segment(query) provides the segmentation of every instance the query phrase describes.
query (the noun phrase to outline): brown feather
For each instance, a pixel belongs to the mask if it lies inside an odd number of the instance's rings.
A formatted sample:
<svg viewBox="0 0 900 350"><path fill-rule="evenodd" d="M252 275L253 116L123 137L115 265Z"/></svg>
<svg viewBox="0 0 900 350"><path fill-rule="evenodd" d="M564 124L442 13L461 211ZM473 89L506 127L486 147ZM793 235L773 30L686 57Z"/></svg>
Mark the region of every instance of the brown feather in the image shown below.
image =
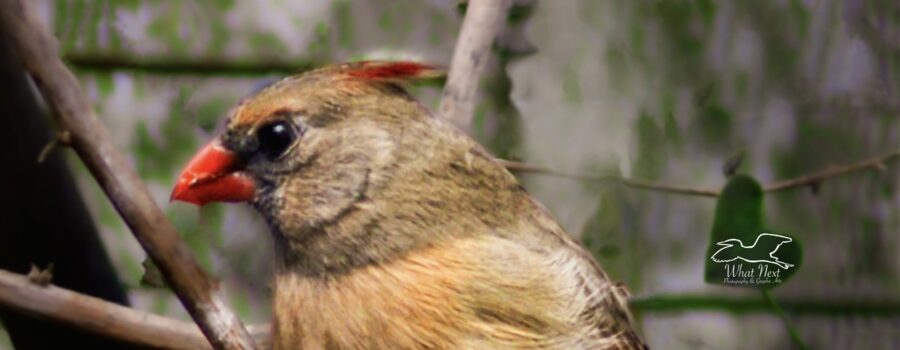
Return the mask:
<svg viewBox="0 0 900 350"><path fill-rule="evenodd" d="M276 349L639 349L645 347L635 333L622 289L611 281L589 254L559 227L550 214L524 191L515 178L479 145L446 122L437 119L389 78L418 76L427 66L379 63L365 63L327 67L281 81L240 104L232 113L227 137L237 146L253 135L258 126L279 118L302 125L303 135L281 160L260 162L248 161L248 169L263 186L254 204L267 219L276 238L279 265L275 287Z"/></svg>

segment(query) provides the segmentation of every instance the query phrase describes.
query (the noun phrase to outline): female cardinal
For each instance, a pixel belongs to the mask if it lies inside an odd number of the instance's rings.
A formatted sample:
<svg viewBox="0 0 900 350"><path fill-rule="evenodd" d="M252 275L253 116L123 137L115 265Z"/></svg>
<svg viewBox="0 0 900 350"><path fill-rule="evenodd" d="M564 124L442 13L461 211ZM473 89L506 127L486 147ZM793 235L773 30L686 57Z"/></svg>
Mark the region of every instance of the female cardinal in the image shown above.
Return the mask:
<svg viewBox="0 0 900 350"><path fill-rule="evenodd" d="M406 80L434 77L441 72L431 66L407 62L359 62L326 67L285 79L242 101L230 114L226 131L197 154L179 177L171 198L200 205L213 201L250 202L264 216L274 236L277 265L274 287L274 348L281 349L646 349L634 331L622 288L612 283L591 256L565 233L546 210L524 191L515 178L479 145L413 99L398 84Z"/></svg>

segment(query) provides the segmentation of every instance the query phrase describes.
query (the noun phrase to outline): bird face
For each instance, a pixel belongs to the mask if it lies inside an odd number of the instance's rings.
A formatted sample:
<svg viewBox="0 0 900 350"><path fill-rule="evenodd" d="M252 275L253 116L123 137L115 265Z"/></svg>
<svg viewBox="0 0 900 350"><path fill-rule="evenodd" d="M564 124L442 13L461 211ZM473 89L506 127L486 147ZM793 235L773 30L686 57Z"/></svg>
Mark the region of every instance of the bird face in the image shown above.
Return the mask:
<svg viewBox="0 0 900 350"><path fill-rule="evenodd" d="M399 145L397 135L416 128L431 118L427 110L403 91L396 83L403 80L437 77L441 71L428 66L405 62L359 62L323 68L283 80L244 100L230 112L225 132L210 142L187 165L179 177L171 198L199 205L215 202L250 202L265 216L276 237L285 241L285 245L309 243L306 239L310 232L347 214L364 200L368 189L390 177Z"/></svg>
<svg viewBox="0 0 900 350"><path fill-rule="evenodd" d="M572 344L596 340L600 342L583 348L609 348L613 337L627 337L629 343L640 344L630 328L622 299L600 269L487 151L448 123L436 118L395 83L403 80L433 77L440 73L431 67L407 62L363 62L328 67L286 79L241 102L230 114L224 131L194 157L180 175L171 198L199 205L218 201L249 202L264 216L275 238L276 268L274 299L276 348L414 348L521 348L533 348L541 344Z"/></svg>
<svg viewBox="0 0 900 350"><path fill-rule="evenodd" d="M211 142L193 158L182 173L172 194L172 199L200 205L216 201L236 202L253 201L258 194L259 186L277 183L280 176L296 172L315 155L320 154L323 139L346 137L348 120L359 115L360 109L367 113L369 129L377 129L376 120L397 115L396 111L383 111L377 107L396 105L396 98L410 100L393 83L403 80L433 77L440 73L434 68L410 62L359 62L324 68L281 81L242 102L230 114L226 132ZM333 153L352 148L346 145L329 150ZM353 140L342 138L345 143Z"/></svg>

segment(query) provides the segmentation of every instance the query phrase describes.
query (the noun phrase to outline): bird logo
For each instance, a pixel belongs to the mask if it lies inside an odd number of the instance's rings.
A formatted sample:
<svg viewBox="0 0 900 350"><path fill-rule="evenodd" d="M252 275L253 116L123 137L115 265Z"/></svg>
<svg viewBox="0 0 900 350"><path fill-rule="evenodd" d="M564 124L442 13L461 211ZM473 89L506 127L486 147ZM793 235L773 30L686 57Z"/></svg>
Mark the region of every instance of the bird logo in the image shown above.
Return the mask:
<svg viewBox="0 0 900 350"><path fill-rule="evenodd" d="M749 263L767 263L775 265L785 270L795 265L780 260L775 254L783 244L792 242L792 238L781 235L769 233L761 233L751 245L744 245L740 239L734 238L726 239L715 244L721 247L711 256L711 260L720 263L731 262L737 260L742 260Z"/></svg>

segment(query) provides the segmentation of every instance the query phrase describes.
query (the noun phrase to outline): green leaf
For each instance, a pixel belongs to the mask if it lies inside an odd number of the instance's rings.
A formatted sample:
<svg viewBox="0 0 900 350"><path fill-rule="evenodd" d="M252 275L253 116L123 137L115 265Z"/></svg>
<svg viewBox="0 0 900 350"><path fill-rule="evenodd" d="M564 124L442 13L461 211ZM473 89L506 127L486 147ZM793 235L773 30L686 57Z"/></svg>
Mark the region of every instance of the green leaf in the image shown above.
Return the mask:
<svg viewBox="0 0 900 350"><path fill-rule="evenodd" d="M177 1L166 15L157 15L150 23L147 30L150 37L163 41L175 54L183 54L187 52L189 48L189 43L180 33L181 26L189 23L184 23L184 17L182 13L182 8Z"/></svg>
<svg viewBox="0 0 900 350"><path fill-rule="evenodd" d="M286 52L288 48L275 33L265 32L257 31L259 32L253 32L249 34L249 44L257 53L265 55L274 55L280 53Z"/></svg>
<svg viewBox="0 0 900 350"><path fill-rule="evenodd" d="M664 138L666 142L666 150L672 151L669 153L680 153L683 149L684 143L675 116L675 105L674 96L668 95L664 98L663 117L664 117L663 124Z"/></svg>
<svg viewBox="0 0 900 350"><path fill-rule="evenodd" d="M581 103L582 94L581 85L581 75L580 75L577 67L573 64L568 64L565 68L563 83L563 91L567 101L573 104L577 104Z"/></svg>
<svg viewBox="0 0 900 350"><path fill-rule="evenodd" d="M768 289L776 287L792 276L798 270L802 257L800 241L790 235L773 231L765 228L763 218L763 189L755 179L746 175L737 175L728 182L723 190L717 203L711 236L705 259L705 280L709 283L733 286Z"/></svg>
<svg viewBox="0 0 900 350"><path fill-rule="evenodd" d="M731 136L733 125L733 114L722 106L716 104L712 104L707 106L702 107L693 122L693 126L696 130L695 134L704 145L713 149L725 147L732 138Z"/></svg>
<svg viewBox="0 0 900 350"><path fill-rule="evenodd" d="M222 118L227 112L231 105L231 104L227 98L220 96L216 96L204 102L197 107L194 113L197 121L198 126L208 132L213 132Z"/></svg>
<svg viewBox="0 0 900 350"><path fill-rule="evenodd" d="M190 92L182 89L172 103L169 117L160 124L159 136L155 137L151 133L151 129L144 120L138 121L135 132L135 140L132 148L138 170L144 179L152 180L167 184L173 180L181 166L197 148L197 140L193 130L196 124L196 120L191 120L185 114L185 105Z"/></svg>
<svg viewBox="0 0 900 350"><path fill-rule="evenodd" d="M709 26L713 25L713 22L715 18L716 6L715 2L711 0L697 0L696 3L697 9L701 16L705 25Z"/></svg>
<svg viewBox="0 0 900 350"><path fill-rule="evenodd" d="M635 162L635 174L638 178L651 180L658 179L665 167L667 158L667 148L665 144L666 138L665 132L658 126L653 117L643 112L634 125L637 133L638 145L637 158Z"/></svg>
<svg viewBox="0 0 900 350"><path fill-rule="evenodd" d="M105 98L112 94L114 90L115 86L114 80L112 74L103 72L95 75L96 82L101 98Z"/></svg>
<svg viewBox="0 0 900 350"><path fill-rule="evenodd" d="M223 11L227 11L233 8L235 4L235 0L218 0L214 1L215 5L218 6L219 10Z"/></svg>
<svg viewBox="0 0 900 350"><path fill-rule="evenodd" d="M609 188L599 192L599 204L581 231L582 243L614 280L621 281L631 288L640 288L640 267L645 258L639 255L641 242L632 235L626 233L634 230L633 223L640 215L621 188ZM608 171L598 173L613 173Z"/></svg>
<svg viewBox="0 0 900 350"><path fill-rule="evenodd" d="M331 46L330 39L330 27L328 23L323 21L318 23L315 27L313 39L310 42L307 50L310 56L315 57L325 57L329 54Z"/></svg>
<svg viewBox="0 0 900 350"><path fill-rule="evenodd" d="M149 257L144 259L141 265L144 269L144 272L139 282L142 286L150 288L169 288L161 272L157 266L156 266Z"/></svg>
<svg viewBox="0 0 900 350"><path fill-rule="evenodd" d="M340 0L333 4L334 8L333 10L335 14L336 27L338 31L338 42L341 48L352 48L354 41L354 34L353 30L354 22L351 11L351 4L346 0Z"/></svg>

